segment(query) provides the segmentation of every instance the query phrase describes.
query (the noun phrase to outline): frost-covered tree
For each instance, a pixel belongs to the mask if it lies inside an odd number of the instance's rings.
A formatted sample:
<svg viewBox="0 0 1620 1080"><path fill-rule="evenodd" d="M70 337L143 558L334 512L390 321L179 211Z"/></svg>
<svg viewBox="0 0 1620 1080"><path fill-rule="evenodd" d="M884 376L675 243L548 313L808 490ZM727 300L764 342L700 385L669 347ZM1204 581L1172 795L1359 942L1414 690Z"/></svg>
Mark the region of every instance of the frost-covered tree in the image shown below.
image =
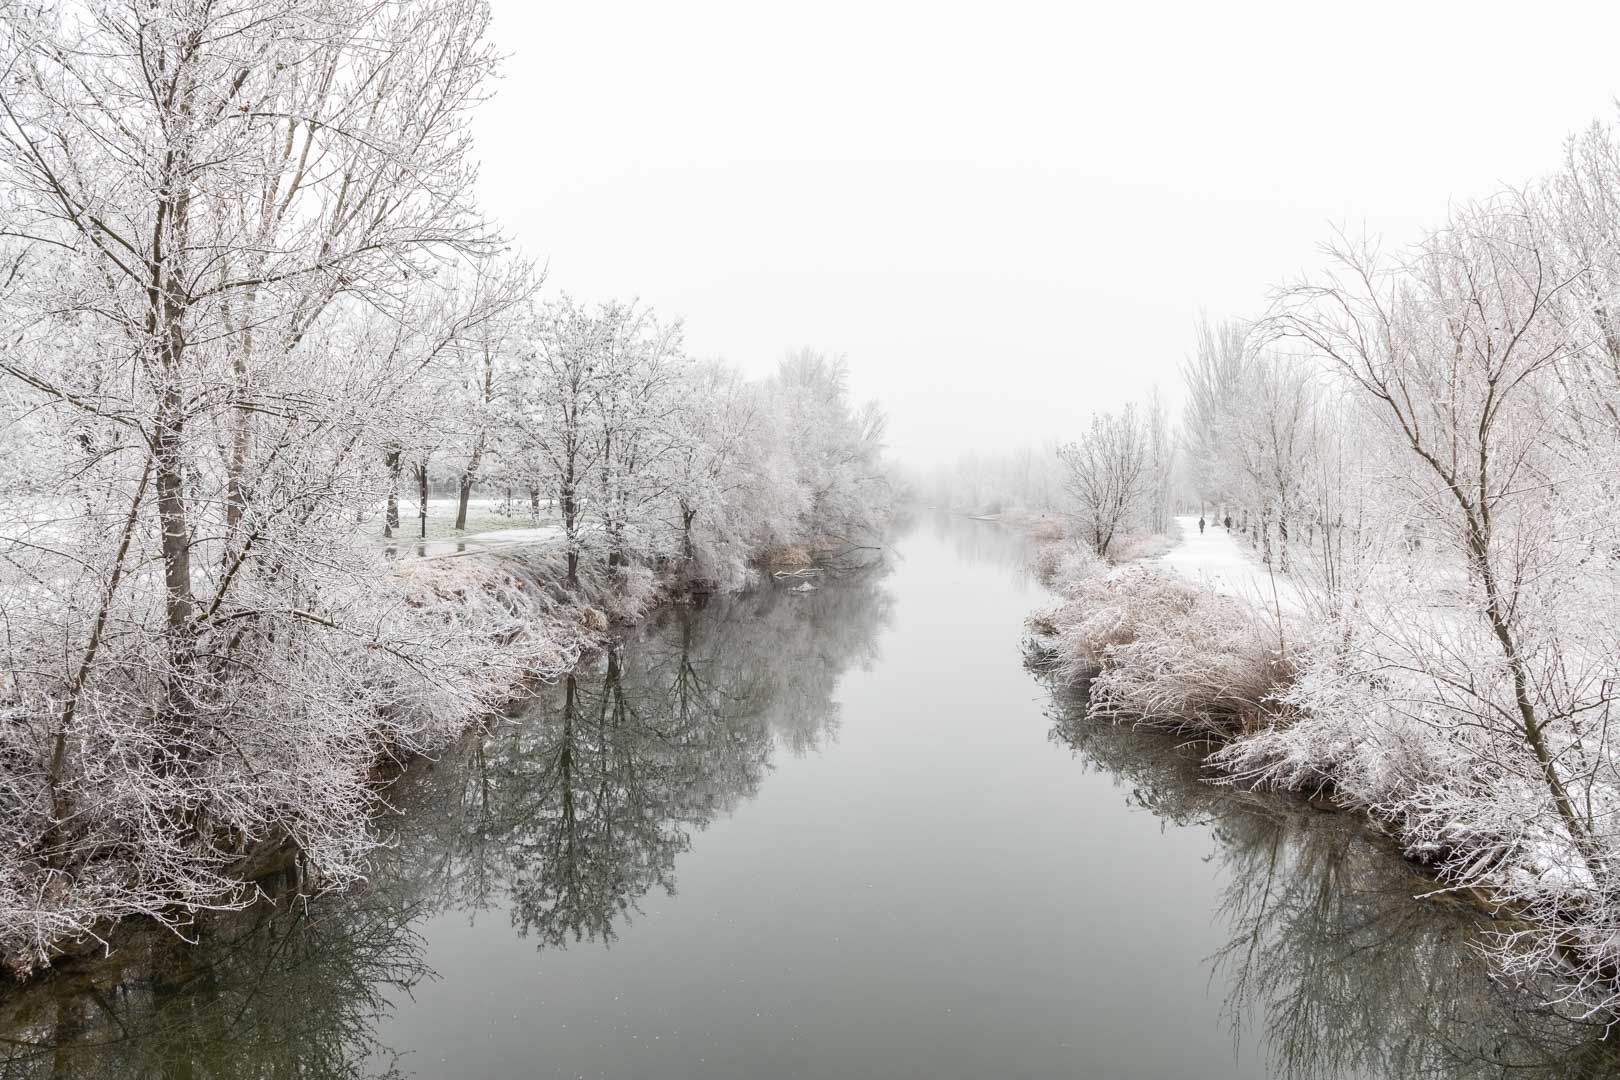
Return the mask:
<svg viewBox="0 0 1620 1080"><path fill-rule="evenodd" d="M1133 403L1117 413L1095 413L1086 431L1077 439L1062 446L1059 451L1070 507L1079 532L1097 555L1106 557L1113 542L1137 524L1152 488L1151 449L1148 426Z"/></svg>
<svg viewBox="0 0 1620 1080"><path fill-rule="evenodd" d="M1301 487L1312 474L1307 463L1311 454L1312 418L1316 397L1310 367L1275 354L1260 352L1247 359L1239 381L1238 403L1230 410L1221 454L1229 490L1234 491L1240 504L1254 513L1250 527L1268 564L1275 558L1280 569L1289 569L1290 523L1298 529L1306 500Z"/></svg>
<svg viewBox="0 0 1620 1080"><path fill-rule="evenodd" d="M1246 326L1237 322L1210 323L1207 318L1198 324L1194 354L1182 366L1185 400L1180 434L1188 466L1190 483L1201 501L1218 512L1236 499L1235 485L1227 464L1232 419L1241 407L1241 398L1249 351Z"/></svg>
<svg viewBox="0 0 1620 1080"><path fill-rule="evenodd" d="M1173 482L1176 465L1175 442L1166 411L1156 388L1146 408L1145 427L1148 452L1146 486L1142 507L1144 528L1153 533L1164 534L1169 532L1170 526Z"/></svg>
<svg viewBox="0 0 1620 1080"><path fill-rule="evenodd" d="M412 479L420 534L426 536L430 470L437 460L461 478L456 528L463 528L471 489L492 440L498 438L499 395L504 389L515 324L526 314L528 301L536 286L526 267L486 260L467 268L443 266L408 283L398 310L367 309L357 313L367 332L401 370L391 412L390 429L382 441L382 456L388 484L383 535L398 527L402 474Z"/></svg>
<svg viewBox="0 0 1620 1080"><path fill-rule="evenodd" d="M1182 367L1186 397L1180 436L1188 461L1189 481L1201 503L1219 517L1234 516L1237 529L1260 547L1264 560L1286 570L1290 563L1290 547L1307 531L1313 540L1317 513L1305 486L1317 473L1311 466L1320 429L1314 416L1320 397L1310 366L1269 350L1250 324L1229 321L1213 325L1206 320L1198 324L1195 353Z"/></svg>
<svg viewBox="0 0 1620 1080"><path fill-rule="evenodd" d="M5 722L0 724L0 949L21 968L47 959L51 941L134 911L173 917L232 897L223 867L256 839L292 835L319 876L338 884L362 872L375 748L418 741L435 725L453 726L480 710L490 674L473 615L449 621L402 602L410 587L354 542L355 520L375 508L408 388L422 378L409 321L416 285L449 258L484 259L496 239L474 208L468 120L494 69L484 5L473 0L267 0L95 3L9 6L0 22L0 263L4 424L11 473L26 455L29 476L4 509Z"/></svg>
<svg viewBox="0 0 1620 1080"><path fill-rule="evenodd" d="M580 560L586 541L585 494L601 466L602 443L596 438L594 406L602 373L602 340L605 332L600 319L566 295L541 307L528 330L527 340L517 362L508 422L511 442L507 450L528 485L537 512L541 490L555 498L565 536L568 582L577 585Z"/></svg>
<svg viewBox="0 0 1620 1080"><path fill-rule="evenodd" d="M507 417L509 444L503 452L527 478L533 492L545 491L556 500L568 550L568 580L577 584L580 561L588 552L600 555L611 568L629 564L633 558L659 553L668 541L666 502L672 487L671 456L677 420L680 374L687 362L682 351L679 323L661 324L652 312L634 303L607 302L587 307L566 296L543 305L533 320L515 367Z"/></svg>
<svg viewBox="0 0 1620 1080"><path fill-rule="evenodd" d="M803 349L784 359L771 383L783 441L806 506L800 528L801 536L822 547L850 549L873 546L890 511L892 488L882 457L886 418L874 403L856 407L849 398L847 366L844 361Z"/></svg>
<svg viewBox="0 0 1620 1080"><path fill-rule="evenodd" d="M438 353L430 385L434 404L433 425L441 434L444 457L457 479L457 511L454 528L464 531L474 486L484 479L487 464L506 434L501 424L523 326L530 314L530 303L542 280L531 265L521 261L499 262L492 260L473 265L469 271L448 283L454 305L464 314L456 338Z"/></svg>
<svg viewBox="0 0 1620 1080"><path fill-rule="evenodd" d="M629 565L634 558L668 553L667 508L675 477L674 455L682 369L686 366L680 322L661 323L653 313L635 302L602 304L596 316L596 370L590 416L598 466L591 475L587 498L600 530L600 541L609 569Z"/></svg>
<svg viewBox="0 0 1620 1080"><path fill-rule="evenodd" d="M746 563L756 552L794 540L801 506L784 445L776 436L771 399L763 388L742 378L736 370L720 363L690 364L682 373L671 431L669 470L680 556L692 577L718 583L737 582L746 576Z"/></svg>
<svg viewBox="0 0 1620 1080"><path fill-rule="evenodd" d="M1364 593L1344 634L1344 650L1322 661L1338 683L1309 683L1325 716L1345 708L1375 724L1403 727L1422 756L1404 767L1429 781L1397 790L1413 833L1446 844L1458 829L1512 818L1495 856L1539 868L1537 880L1514 883L1519 900L1553 924L1571 918L1569 904L1606 904L1614 889L1616 764L1609 728L1617 639L1608 613L1616 600L1613 453L1578 438L1585 410L1570 375L1588 370L1589 302L1578 287L1586 268L1560 260L1544 214L1525 194L1514 192L1460 209L1404 259L1389 258L1368 245L1336 244L1334 274L1288 290L1275 326L1327 362L1364 406L1360 414L1405 460L1392 528L1418 526L1438 539L1458 572L1453 578L1440 563L1435 578ZM1611 954L1607 931L1581 941L1597 963ZM1463 603L1445 611L1446 589L1462 593ZM1389 673L1375 682L1353 672L1383 668Z"/></svg>
<svg viewBox="0 0 1620 1080"><path fill-rule="evenodd" d="M1570 272L1567 287L1570 308L1572 360L1559 372L1570 395L1571 418L1576 438L1597 443L1613 439L1620 430L1620 144L1611 128L1596 123L1567 143L1564 164L1545 184L1530 208L1544 218L1547 255Z"/></svg>

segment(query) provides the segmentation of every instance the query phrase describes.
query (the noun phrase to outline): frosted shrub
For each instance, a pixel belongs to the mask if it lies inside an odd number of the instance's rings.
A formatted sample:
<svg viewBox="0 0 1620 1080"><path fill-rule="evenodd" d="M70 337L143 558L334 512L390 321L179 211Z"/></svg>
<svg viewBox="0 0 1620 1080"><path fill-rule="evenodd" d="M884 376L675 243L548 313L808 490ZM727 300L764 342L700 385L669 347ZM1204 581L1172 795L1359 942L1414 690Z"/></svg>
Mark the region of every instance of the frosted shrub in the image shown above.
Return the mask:
<svg viewBox="0 0 1620 1080"><path fill-rule="evenodd" d="M1037 545L1030 561L1031 570L1040 582L1061 591L1065 587L1108 572L1111 565L1120 565L1155 558L1165 554L1175 543L1169 536L1162 534L1136 534L1120 538L1115 541L1106 560L1098 556L1090 545L1078 539L1062 539L1043 541L1037 535Z"/></svg>
<svg viewBox="0 0 1620 1080"><path fill-rule="evenodd" d="M1606 1007L1617 999L1613 978L1620 910L1610 867L1620 863L1620 786L1607 736L1607 700L1613 677L1612 649L1605 608L1570 601L1536 615L1548 621L1526 655L1546 724L1539 729L1580 812L1581 832L1573 835L1549 794L1544 767L1514 721L1514 679L1490 630L1471 608L1438 606L1456 590L1444 581L1375 589L1346 620L1326 626L1302 656L1302 671L1280 700L1295 719L1234 742L1213 755L1212 763L1243 782L1310 792L1330 790L1339 804L1365 809L1399 839L1408 854L1434 867L1445 888L1468 888L1526 921L1501 936L1497 962L1510 973L1563 972L1568 998L1584 1007ZM1601 585L1590 579L1583 588L1597 594Z"/></svg>
<svg viewBox="0 0 1620 1080"><path fill-rule="evenodd" d="M1269 725L1216 752L1211 761L1246 783L1316 794L1330 787L1342 804L1360 806L1386 819L1399 817L1415 794L1460 773L1464 756L1450 739L1434 739L1433 717L1415 714L1389 696L1394 688L1387 679L1372 679L1347 669L1342 657L1326 648L1295 650L1300 665L1290 686L1279 690L1277 703L1291 719L1286 725Z"/></svg>
<svg viewBox="0 0 1620 1080"><path fill-rule="evenodd" d="M439 657L452 659L458 669L470 672L482 705L487 707L526 680L552 681L572 667L585 649L597 643L602 629L581 623L574 602L557 598L549 587L565 573L558 556L548 560L490 557L475 559L427 560L406 564L397 574L404 605L441 624L447 636ZM473 717L459 716L452 702L435 702L431 693L414 697L418 709L429 713L418 718L433 737L460 732Z"/></svg>
<svg viewBox="0 0 1620 1080"><path fill-rule="evenodd" d="M1116 540L1110 551L1110 561L1120 564L1160 557L1170 551L1176 542L1169 536L1162 533L1135 533Z"/></svg>
<svg viewBox="0 0 1620 1080"><path fill-rule="evenodd" d="M54 746L47 727L62 711L46 694L29 691L12 696L0 732L0 887L0 957L19 974L47 961L62 940L93 936L118 919L143 913L182 926L196 910L244 905L256 891L233 880L233 865L263 844L288 841L298 849L309 881L319 888L339 888L362 878L378 841L370 823L381 801L379 760L431 749L486 715L524 678L552 679L572 665L590 636L566 622L532 576L515 563L461 559L413 563L399 573L329 580L321 608L262 633L241 619L234 652L240 669L205 701L205 721L187 734L150 720L161 690L145 672L158 668L153 641L122 633L107 653L110 674L80 697L52 783ZM77 812L54 825L53 801ZM329 626L324 611L345 611L346 623Z"/></svg>
<svg viewBox="0 0 1620 1080"><path fill-rule="evenodd" d="M1061 521L1043 516L1031 529L1031 535L1037 542L1049 543L1065 540L1066 531Z"/></svg>
<svg viewBox="0 0 1620 1080"><path fill-rule="evenodd" d="M1059 570L1066 553L1065 547L1058 543L1044 543L1037 546L1030 560L1030 569L1038 581L1049 586L1055 585L1059 578Z"/></svg>
<svg viewBox="0 0 1620 1080"><path fill-rule="evenodd" d="M655 605L657 599L658 585L652 570L644 565L633 564L617 568L612 575L616 587L609 593L609 614L622 621L636 621Z"/></svg>
<svg viewBox="0 0 1620 1080"><path fill-rule="evenodd" d="M1086 545L1077 541L1056 540L1058 541L1038 543L1031 560L1031 568L1038 580L1060 592L1108 571L1107 564Z"/></svg>
<svg viewBox="0 0 1620 1080"><path fill-rule="evenodd" d="M1277 698L1293 676L1292 664L1280 657L1274 639L1246 605L1146 567L1129 567L1104 574L1077 565L1064 590L1064 603L1044 618L1052 633L1054 671L1066 682L1090 681L1092 714L1115 722L1139 723L1225 737L1259 728L1284 715Z"/></svg>
<svg viewBox="0 0 1620 1080"><path fill-rule="evenodd" d="M1060 549L1055 568L1054 580L1058 587L1064 589L1076 586L1108 573L1108 565L1083 544L1071 543Z"/></svg>

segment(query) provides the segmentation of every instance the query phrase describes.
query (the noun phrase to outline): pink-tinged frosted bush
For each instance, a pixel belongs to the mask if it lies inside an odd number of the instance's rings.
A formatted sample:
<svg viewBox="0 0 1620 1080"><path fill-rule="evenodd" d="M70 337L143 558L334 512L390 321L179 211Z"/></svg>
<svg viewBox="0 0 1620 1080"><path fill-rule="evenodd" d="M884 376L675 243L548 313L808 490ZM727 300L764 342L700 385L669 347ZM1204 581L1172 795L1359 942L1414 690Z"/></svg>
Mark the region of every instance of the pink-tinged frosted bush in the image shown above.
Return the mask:
<svg viewBox="0 0 1620 1080"><path fill-rule="evenodd" d="M1132 567L1106 572L1095 558L1089 566L1077 557L1061 577L1064 602L1039 618L1053 670L1065 682L1089 681L1091 714L1110 721L1152 725L1224 738L1275 722L1282 712L1276 697L1292 677L1294 668L1279 652L1277 640L1247 605L1148 567Z"/></svg>
<svg viewBox="0 0 1620 1080"><path fill-rule="evenodd" d="M1108 565L1093 553L1089 547L1081 544L1070 544L1060 549L1056 565L1055 580L1060 588L1075 587L1107 573L1109 569Z"/></svg>
<svg viewBox="0 0 1620 1080"><path fill-rule="evenodd" d="M1029 567L1036 580L1049 585L1053 583L1057 575L1058 566L1062 556L1062 548L1057 543L1043 543L1037 545L1029 561Z"/></svg>
<svg viewBox="0 0 1620 1080"><path fill-rule="evenodd" d="M1073 541L1058 540L1038 544L1031 558L1031 568L1037 579L1061 593L1091 578L1107 572L1109 566L1086 545Z"/></svg>
<svg viewBox="0 0 1620 1080"><path fill-rule="evenodd" d="M617 569L611 576L615 585L608 596L609 612L613 617L625 622L639 621L657 602L659 589L657 580L652 570L645 565L635 564Z"/></svg>

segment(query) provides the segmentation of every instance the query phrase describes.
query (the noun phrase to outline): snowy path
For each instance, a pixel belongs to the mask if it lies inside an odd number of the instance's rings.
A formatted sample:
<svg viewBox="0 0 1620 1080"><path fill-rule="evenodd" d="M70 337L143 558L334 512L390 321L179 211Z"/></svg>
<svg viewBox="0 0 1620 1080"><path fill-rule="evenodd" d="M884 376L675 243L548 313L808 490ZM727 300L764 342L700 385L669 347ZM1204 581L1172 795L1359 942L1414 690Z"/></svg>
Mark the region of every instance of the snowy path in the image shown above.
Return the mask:
<svg viewBox="0 0 1620 1080"><path fill-rule="evenodd" d="M1176 518L1183 532L1183 540L1162 557L1162 563L1188 579L1209 586L1217 592L1251 601L1267 608L1273 607L1274 597L1286 608L1295 606L1298 598L1291 582L1279 575L1274 578L1268 568L1224 527L1210 526L1200 535L1197 516L1183 516Z"/></svg>

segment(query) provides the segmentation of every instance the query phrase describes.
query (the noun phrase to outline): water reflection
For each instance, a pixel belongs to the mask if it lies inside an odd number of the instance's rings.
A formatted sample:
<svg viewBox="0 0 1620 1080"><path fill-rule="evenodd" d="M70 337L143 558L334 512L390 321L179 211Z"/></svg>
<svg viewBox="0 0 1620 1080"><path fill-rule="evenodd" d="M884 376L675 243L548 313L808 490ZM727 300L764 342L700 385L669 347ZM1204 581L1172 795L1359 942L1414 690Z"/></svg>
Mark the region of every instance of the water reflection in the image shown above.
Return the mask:
<svg viewBox="0 0 1620 1080"><path fill-rule="evenodd" d="M112 958L0 997L0 1077L10 1080L41 1078L106 1078L303 1077L315 1079L402 1075L388 1048L378 1044L374 1033L394 994L405 993L429 974L421 960L420 943L408 927L416 911L379 896L329 899L307 909L303 904L264 905L228 918L206 918L195 928L197 944L180 948L168 932L149 927L129 932Z"/></svg>
<svg viewBox="0 0 1620 1080"><path fill-rule="evenodd" d="M0 995L0 1080L47 1077L346 1077L403 1075L401 1066L374 1034L392 999L430 976L414 926L437 912L506 910L518 934L542 948L614 940L652 889L675 892L677 859L709 823L756 793L777 749L804 754L835 734L840 716L832 693L843 671L872 661L889 602L876 574L861 574L801 595L775 589L663 611L627 640L527 704L522 714L458 745L395 785L397 835L378 861L371 891L305 903L295 899L201 922L193 947L151 930L130 933L110 961Z"/></svg>
<svg viewBox="0 0 1620 1080"><path fill-rule="evenodd" d="M519 932L552 947L572 941L611 941L640 898L656 888L673 894L676 859L709 822L755 794L777 748L803 754L836 732L839 713L832 694L844 669L874 659L874 640L888 610L887 594L866 579L831 583L806 596L775 588L738 598L714 598L702 610L679 606L660 613L636 635L533 700L522 716L483 739L467 740L436 764L413 772L397 793L401 830L384 875L402 880L428 872L438 905L471 911L506 905Z"/></svg>
<svg viewBox="0 0 1620 1080"><path fill-rule="evenodd" d="M1031 560L1032 541L1022 526L982 521L938 509L919 512L934 540L949 546L957 559L965 563L993 565L1005 571L1010 580L1020 582L1032 581Z"/></svg>
<svg viewBox="0 0 1620 1080"><path fill-rule="evenodd" d="M463 1034L499 1001L504 1045L535 1074L585 1061L607 1075L761 1075L758 1062L784 1063L775 1073L859 1074L827 1065L905 1060L948 1027L1010 1055L1001 1073L964 1063L955 1074L1036 1075L1068 1055L1016 1057L1054 1029L1024 1020L1055 1000L1054 1023L1070 1025L1090 998L1116 989L1113 974L1043 962L1046 939L1008 929L1034 880L913 936L901 927L941 909L927 882L961 884L954 867L976 852L1005 849L1014 875L1073 834L1048 829L1023 846L1010 837L1028 810L983 802L990 830L941 830L940 804L967 815L977 794L960 784L934 805L922 796L941 789L926 750L950 741L931 726L899 727L851 756L872 715L859 711L840 752L780 780L784 789L815 775L825 785L898 785L904 799L853 801L836 824L855 840L823 850L819 869L834 882L791 912L723 930L736 949L714 957L725 978L641 968L634 950L678 922L677 908L642 921L638 912L727 843L702 831L756 794L785 754L805 754L836 736L841 719L835 692L851 668L871 664L891 604L880 579L865 575L800 594L781 589L662 612L637 633L484 734L463 740L392 789L394 842L378 859L370 890L203 920L197 946L179 947L157 930L131 936L109 961L0 996L0 1080L70 1077L356 1078L453 1069L464 1075L511 1075L494 1056L480 1072L453 1051L425 1035L422 1055L396 1059L380 1034L423 1019ZM1538 1006L1536 991L1494 984L1476 950L1482 923L1469 909L1411 900L1428 885L1351 819L1203 783L1196 755L1147 734L1085 722L1081 701L1053 703L1050 736L1077 756L1076 769L1042 745L1040 716L1028 714L1031 748L985 786L1026 783L1032 757L1067 785L1078 768L1097 771L1170 829L1187 826L1225 890L1213 914L1206 894L1164 898L1167 918L1220 922L1225 944L1206 959L1210 990L1236 1040L1260 1044L1271 1075L1309 1078L1595 1078L1616 1073L1616 1055L1598 1027ZM766 1029L750 1056L748 1022L726 1027L732 1008L673 1010L658 1056L690 1022L686 1057L596 1056L599 1046L623 1046L645 1014L614 1010L603 993L570 1003L522 1001L540 961L487 970L487 952L457 951L490 941L562 968L547 992L575 991L574 978L618 958L654 1011L692 986L740 997L801 1006L807 1030L845 1035L852 1057ZM1009 565L1020 540L990 525L946 523L947 558L912 562L916 619L898 620L889 665L898 680L864 707L914 706L918 682L938 672L943 640L982 618L941 625L939 613L955 603L963 560ZM970 994L925 998L920 982L887 981L904 948L855 965L835 942L851 923L837 891L924 849L928 874L877 882L881 902L848 907L879 919L864 945L891 934L912 947L976 957ZM1009 1001L1005 1011L906 1027L904 1010L962 1001ZM985 731L1007 694L967 701L939 732ZM1144 866L1100 861L1088 885L1131 897ZM756 975L802 992L773 997L752 971L728 966L770 936L786 940ZM1140 1034L1121 1024L1114 1043L1094 1047L1117 1064L1142 1053ZM537 1042L536 1027L584 1018L573 1046ZM428 987L427 933L447 982ZM973 638L950 662L976 665L981 641ZM1005 956L951 936L1009 942ZM702 968L702 945L670 962ZM1088 928L1040 925L1055 941ZM1172 882L1203 884L1197 862ZM737 844L732 859L756 859L757 847ZM896 831L881 833L884 818L910 815ZM1195 1033L1200 1015L1167 1017ZM1106 818L1074 826L1112 829L1124 823ZM415 991L423 1010L394 1012ZM993 772L976 758L959 776ZM971 665L953 693L983 674ZM740 880L756 863L725 865ZM1005 685L1026 688L1014 666ZM926 969L949 980L950 963Z"/></svg>
<svg viewBox="0 0 1620 1080"><path fill-rule="evenodd" d="M1210 960L1211 988L1224 994L1226 1017L1236 1040L1261 1039L1269 1071L1276 1076L1313 1080L1359 1077L1560 1080L1620 1076L1620 1047L1604 1038L1604 1025L1546 1008L1536 987L1509 986L1494 980L1479 946L1490 927L1477 911L1460 903L1413 900L1435 886L1400 859L1393 847L1345 815L1323 812L1274 795L1244 793L1202 781L1197 751L1156 735L1086 721L1082 696L1065 696L1054 704L1052 738L1071 747L1080 760L1115 777L1131 802L1179 825L1206 824L1217 841L1211 856L1227 883L1219 916L1229 927L1229 943Z"/></svg>

